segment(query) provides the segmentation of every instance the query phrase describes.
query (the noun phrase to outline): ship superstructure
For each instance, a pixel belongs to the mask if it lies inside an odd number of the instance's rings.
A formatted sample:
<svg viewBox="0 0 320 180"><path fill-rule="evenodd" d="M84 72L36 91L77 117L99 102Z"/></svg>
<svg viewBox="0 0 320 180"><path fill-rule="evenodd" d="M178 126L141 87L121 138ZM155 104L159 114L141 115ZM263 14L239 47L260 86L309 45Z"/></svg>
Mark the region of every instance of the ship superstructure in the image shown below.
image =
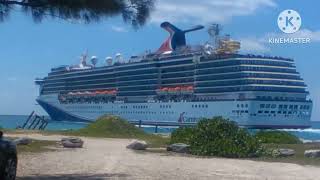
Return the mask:
<svg viewBox="0 0 320 180"><path fill-rule="evenodd" d="M63 66L55 68L44 79L37 79L36 83L40 86L40 95L37 99L38 103L43 107L54 120L71 121L93 121L100 116L107 114L120 116L129 120L136 120L162 122L195 122L204 117L222 116L237 122L241 126L260 128L304 128L309 127L312 108L312 101L307 98L308 94L305 83L297 71L293 60L288 58L252 55L239 55L240 43L231 39L229 35L220 37L220 26L215 24L210 27L208 31L212 38L211 43L207 43L201 46L186 46L185 33L201 29L204 26L197 26L188 30L181 30L166 21L160 26L170 33L169 37L155 53L148 52L141 56L133 56L127 61L118 53L115 58L107 57L105 67L96 67L97 57L91 57L91 66L86 62L87 54L83 54L80 65L74 66Z"/></svg>

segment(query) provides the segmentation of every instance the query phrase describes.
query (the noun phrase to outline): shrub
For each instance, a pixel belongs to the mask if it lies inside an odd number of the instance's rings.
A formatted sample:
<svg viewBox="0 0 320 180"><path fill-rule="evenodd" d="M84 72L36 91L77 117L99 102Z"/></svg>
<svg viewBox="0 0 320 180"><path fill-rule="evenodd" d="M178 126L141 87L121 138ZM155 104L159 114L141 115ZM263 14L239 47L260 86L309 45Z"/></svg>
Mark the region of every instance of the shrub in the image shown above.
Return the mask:
<svg viewBox="0 0 320 180"><path fill-rule="evenodd" d="M94 122L90 123L87 127L74 131L74 133L85 136L99 137L118 138L136 138L147 135L144 131L138 128L131 124L127 121L119 117L115 116L103 116L99 118Z"/></svg>
<svg viewBox="0 0 320 180"><path fill-rule="evenodd" d="M200 155L218 156L229 157L247 157L252 156L258 152L260 146L257 140L253 137L244 129L239 128L236 123L222 118L223 117L216 117L212 119L205 119L199 122L197 126L191 141L191 151L193 154Z"/></svg>
<svg viewBox="0 0 320 180"><path fill-rule="evenodd" d="M182 142L186 143L190 145L190 150L191 154L205 156L218 156L234 158L238 158L249 157L257 155L261 149L261 147L259 143L253 136L248 133L246 129L239 128L236 123L228 120L221 117L215 117L211 119L204 119L199 122L196 127L192 128L184 128L176 130L173 134L171 138L171 142Z"/></svg>
<svg viewBox="0 0 320 180"><path fill-rule="evenodd" d="M171 133L171 138L170 143L172 144L177 143L181 143L190 144L191 137L194 131L194 128L190 127L181 127L183 128L179 128L175 130Z"/></svg>
<svg viewBox="0 0 320 180"><path fill-rule="evenodd" d="M299 138L287 132L281 131L260 131L256 133L255 136L261 143L266 143L283 144L298 144L302 143L299 139Z"/></svg>

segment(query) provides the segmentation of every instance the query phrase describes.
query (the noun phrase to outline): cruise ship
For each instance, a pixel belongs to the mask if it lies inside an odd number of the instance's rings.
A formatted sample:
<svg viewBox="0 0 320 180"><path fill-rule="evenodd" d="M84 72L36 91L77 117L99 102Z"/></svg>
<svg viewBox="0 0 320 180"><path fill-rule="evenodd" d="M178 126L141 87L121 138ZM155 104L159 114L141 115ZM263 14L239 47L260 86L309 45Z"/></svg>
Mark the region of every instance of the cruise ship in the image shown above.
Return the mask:
<svg viewBox="0 0 320 180"><path fill-rule="evenodd" d="M293 59L280 57L240 54L241 43L232 39L229 35L221 35L221 27L217 24L210 25L207 29L210 39L206 44L193 46L187 45L185 34L206 28L200 25L183 31L166 21L160 26L169 32L169 37L157 51L146 51L143 55L133 56L126 60L120 54L116 54L114 58L110 57L106 58L103 66L97 66L98 57L93 56L87 63L87 53L83 54L79 65L61 66L52 69L48 76L36 79L35 83L39 85L40 93L36 100L41 107L48 113L53 120L64 121L94 121L102 115L115 115L131 121L190 123L196 123L202 118L210 118L216 116L221 116L237 122L239 126L251 128L309 128L312 109L312 102L309 98L307 87L297 70Z"/></svg>

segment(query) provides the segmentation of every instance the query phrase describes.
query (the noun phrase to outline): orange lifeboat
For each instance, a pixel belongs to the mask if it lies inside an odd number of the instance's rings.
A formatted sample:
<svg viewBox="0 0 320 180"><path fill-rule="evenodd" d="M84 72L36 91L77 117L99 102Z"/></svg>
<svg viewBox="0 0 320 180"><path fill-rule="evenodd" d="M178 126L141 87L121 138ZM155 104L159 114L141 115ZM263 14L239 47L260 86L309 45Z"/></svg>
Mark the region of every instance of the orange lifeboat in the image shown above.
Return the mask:
<svg viewBox="0 0 320 180"><path fill-rule="evenodd" d="M102 91L95 91L95 94L99 95L102 94Z"/></svg>
<svg viewBox="0 0 320 180"><path fill-rule="evenodd" d="M107 90L106 90L101 93L103 94L109 94L111 92Z"/></svg>
<svg viewBox="0 0 320 180"><path fill-rule="evenodd" d="M162 91L168 91L168 89L169 88L165 87L160 90Z"/></svg>
<svg viewBox="0 0 320 180"><path fill-rule="evenodd" d="M181 86L181 91L186 91L187 89L187 87L183 86L182 88Z"/></svg>
<svg viewBox="0 0 320 180"><path fill-rule="evenodd" d="M188 90L192 91L194 88L193 86L188 86L187 89Z"/></svg>
<svg viewBox="0 0 320 180"><path fill-rule="evenodd" d="M171 87L170 87L169 86L168 91L174 91L176 89Z"/></svg>

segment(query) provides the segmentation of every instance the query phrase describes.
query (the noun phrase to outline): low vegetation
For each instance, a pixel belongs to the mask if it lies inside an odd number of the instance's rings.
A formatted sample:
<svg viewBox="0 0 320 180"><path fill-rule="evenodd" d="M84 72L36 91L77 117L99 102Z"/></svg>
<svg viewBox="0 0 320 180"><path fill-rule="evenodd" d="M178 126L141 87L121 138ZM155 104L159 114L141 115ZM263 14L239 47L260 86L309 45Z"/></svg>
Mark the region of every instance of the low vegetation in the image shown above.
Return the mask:
<svg viewBox="0 0 320 180"><path fill-rule="evenodd" d="M170 144L178 143L182 143L189 144L191 141L192 136L194 132L195 128L189 127L182 127L180 128L179 128L172 132L171 135Z"/></svg>
<svg viewBox="0 0 320 180"><path fill-rule="evenodd" d="M190 145L190 153L195 155L206 156L216 156L234 158L250 158L251 160L277 162L294 163L304 165L315 165L320 166L320 159L312 158L308 158L304 157L304 151L311 149L320 149L320 143L310 143L304 144L295 136L287 132L266 130L250 134L246 129L239 128L236 123L220 117L215 117L211 119L203 119L194 127L182 127L177 129L172 133L170 138L149 134L129 123L125 120L115 116L103 116L83 129L75 130L52 132L40 132L46 134L59 134L71 136L81 136L107 138L115 138L138 139L147 141L153 147L164 147L168 144L177 143L184 143ZM39 141L35 140L27 146L18 146L19 153L30 152L39 152L52 151L58 142L50 141ZM267 153L280 148L287 148L295 150L295 155L288 157L273 157ZM35 133L29 131L5 130L6 134L15 133ZM157 153L165 151L156 149ZM153 152L151 149L147 152Z"/></svg>
<svg viewBox="0 0 320 180"><path fill-rule="evenodd" d="M190 145L190 153L192 154L204 156L214 156L238 158L249 158L256 161L279 162L300 164L303 165L311 165L320 166L320 160L316 158L308 158L304 156L305 150L316 149L320 149L320 143L302 143L299 138L287 132L266 130L250 134L244 129L239 128L236 124L226 119L220 117L216 117L211 119L204 119L200 121L196 127L186 128L179 128L172 133L170 143L184 143ZM276 157L271 155L274 149L291 149L295 151L295 155L287 157ZM250 157L254 156L254 158Z"/></svg>
<svg viewBox="0 0 320 180"><path fill-rule="evenodd" d="M169 140L169 139L161 136L150 134L147 133L123 119L119 117L115 116L102 116L94 122L90 124L86 127L78 130L73 130L64 132L65 135L80 136L92 137L109 138L116 138L137 139L144 140L148 142L152 147L162 147L166 145Z"/></svg>
<svg viewBox="0 0 320 180"><path fill-rule="evenodd" d="M272 144L298 144L302 143L299 139L299 138L293 135L288 132L280 131L260 131L256 133L255 136L261 143Z"/></svg>
<svg viewBox="0 0 320 180"><path fill-rule="evenodd" d="M265 149L270 149L268 150L275 149L283 148L288 149L286 148L295 150L295 155L288 157L273 157L269 155L265 154L264 155L257 158L252 159L252 160L270 162L274 162L293 163L303 165L309 165L320 166L320 159L318 158L308 158L304 156L304 154L305 150L316 149L320 149L320 143L307 143L305 144L265 144L263 145Z"/></svg>
<svg viewBox="0 0 320 180"><path fill-rule="evenodd" d="M190 145L190 149L191 153L195 155L208 156L217 156L235 158L240 158L256 156L261 152L261 146L257 139L244 129L238 127L237 124L221 117L215 117L211 119L204 119L199 122L196 127L190 128L186 128L178 129L172 133L171 142L182 142Z"/></svg>
<svg viewBox="0 0 320 180"><path fill-rule="evenodd" d="M58 146L58 142L54 141L36 140L32 140L32 142L30 144L26 145L19 145L17 146L17 150L19 154L22 153L37 153L41 152L54 151L54 147L57 146Z"/></svg>
<svg viewBox="0 0 320 180"><path fill-rule="evenodd" d="M31 143L30 143L26 145L17 145L17 150L18 154L25 153L38 153L43 152L54 151L54 148L59 146L57 145L59 145L57 141L39 140L32 139ZM5 136L7 137L3 137L8 140L13 141L19 138L15 137ZM10 133L15 133L12 131L10 131ZM7 132L6 134L8 134Z"/></svg>

